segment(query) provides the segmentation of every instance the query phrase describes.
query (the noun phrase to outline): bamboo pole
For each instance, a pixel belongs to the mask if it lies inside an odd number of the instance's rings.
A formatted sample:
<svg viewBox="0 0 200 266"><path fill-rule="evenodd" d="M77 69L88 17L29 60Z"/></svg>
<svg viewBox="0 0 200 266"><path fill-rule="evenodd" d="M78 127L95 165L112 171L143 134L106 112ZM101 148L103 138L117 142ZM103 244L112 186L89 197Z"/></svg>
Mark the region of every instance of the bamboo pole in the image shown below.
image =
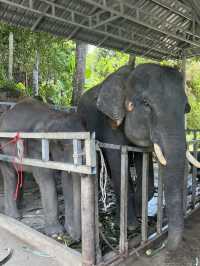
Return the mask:
<svg viewBox="0 0 200 266"><path fill-rule="evenodd" d="M8 74L9 80L12 80L13 78L13 59L14 47L14 43L13 32L10 32L9 35L9 55L8 70Z"/></svg>

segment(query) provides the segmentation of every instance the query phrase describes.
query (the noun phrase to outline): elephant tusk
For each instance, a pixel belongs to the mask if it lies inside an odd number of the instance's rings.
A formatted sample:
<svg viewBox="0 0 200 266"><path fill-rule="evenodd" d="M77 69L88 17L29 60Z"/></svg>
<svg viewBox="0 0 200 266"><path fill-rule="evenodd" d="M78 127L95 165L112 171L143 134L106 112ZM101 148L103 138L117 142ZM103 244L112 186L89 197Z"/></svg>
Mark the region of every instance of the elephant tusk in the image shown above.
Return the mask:
<svg viewBox="0 0 200 266"><path fill-rule="evenodd" d="M154 144L154 150L157 157L160 163L165 166L167 165L167 162L165 158L159 145L155 143Z"/></svg>
<svg viewBox="0 0 200 266"><path fill-rule="evenodd" d="M123 120L117 120L116 123L117 127L119 127L121 125L122 121Z"/></svg>
<svg viewBox="0 0 200 266"><path fill-rule="evenodd" d="M190 150L187 150L186 153L186 157L189 162L197 168L200 168L200 162L198 162L196 158L188 151Z"/></svg>

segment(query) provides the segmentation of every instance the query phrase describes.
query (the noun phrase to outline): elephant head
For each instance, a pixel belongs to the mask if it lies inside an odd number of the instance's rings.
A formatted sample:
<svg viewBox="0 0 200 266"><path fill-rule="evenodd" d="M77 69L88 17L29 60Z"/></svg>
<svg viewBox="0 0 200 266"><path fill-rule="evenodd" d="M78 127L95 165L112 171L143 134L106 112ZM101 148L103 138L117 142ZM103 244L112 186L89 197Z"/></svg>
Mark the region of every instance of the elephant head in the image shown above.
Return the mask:
<svg viewBox="0 0 200 266"><path fill-rule="evenodd" d="M183 86L183 79L181 73L176 69L169 67L164 67L154 64L144 64L137 67L129 73L128 77L125 80L123 75L111 76L103 83L97 101L97 108L111 119L115 121L116 125L121 125L127 138L134 144L145 147L153 146L156 154L161 164L164 184L169 226L168 237L168 249L176 249L181 240L184 225L182 192L183 186L184 171L186 148L184 114L190 110Z"/></svg>

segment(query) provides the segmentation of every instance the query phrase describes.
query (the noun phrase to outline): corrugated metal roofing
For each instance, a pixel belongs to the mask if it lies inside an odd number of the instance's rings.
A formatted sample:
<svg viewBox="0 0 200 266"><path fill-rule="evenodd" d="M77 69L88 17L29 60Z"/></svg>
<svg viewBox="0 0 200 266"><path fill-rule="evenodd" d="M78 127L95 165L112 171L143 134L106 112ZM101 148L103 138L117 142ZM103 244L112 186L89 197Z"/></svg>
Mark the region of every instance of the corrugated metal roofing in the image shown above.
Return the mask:
<svg viewBox="0 0 200 266"><path fill-rule="evenodd" d="M175 59L185 56L192 56L200 53L200 5L197 0L96 0L0 0L0 20L17 26L21 26L31 28L32 30L43 31L71 39L77 39L103 47L121 50L129 53L141 55L159 60L168 58Z"/></svg>

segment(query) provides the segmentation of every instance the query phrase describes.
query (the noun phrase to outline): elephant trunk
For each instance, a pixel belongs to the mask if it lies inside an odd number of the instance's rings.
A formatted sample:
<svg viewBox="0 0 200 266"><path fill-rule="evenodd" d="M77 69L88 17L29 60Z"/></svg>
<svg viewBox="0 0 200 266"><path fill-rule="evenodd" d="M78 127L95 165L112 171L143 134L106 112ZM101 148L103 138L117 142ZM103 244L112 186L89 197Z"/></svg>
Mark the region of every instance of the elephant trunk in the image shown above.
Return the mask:
<svg viewBox="0 0 200 266"><path fill-rule="evenodd" d="M180 134L176 134L171 137L168 136L164 138L163 145L164 154L167 161L167 166L161 165L161 172L163 176L166 205L168 218L168 250L175 250L178 246L181 240L184 226L183 199L183 183L184 177L185 157L186 151L185 138L184 131Z"/></svg>

